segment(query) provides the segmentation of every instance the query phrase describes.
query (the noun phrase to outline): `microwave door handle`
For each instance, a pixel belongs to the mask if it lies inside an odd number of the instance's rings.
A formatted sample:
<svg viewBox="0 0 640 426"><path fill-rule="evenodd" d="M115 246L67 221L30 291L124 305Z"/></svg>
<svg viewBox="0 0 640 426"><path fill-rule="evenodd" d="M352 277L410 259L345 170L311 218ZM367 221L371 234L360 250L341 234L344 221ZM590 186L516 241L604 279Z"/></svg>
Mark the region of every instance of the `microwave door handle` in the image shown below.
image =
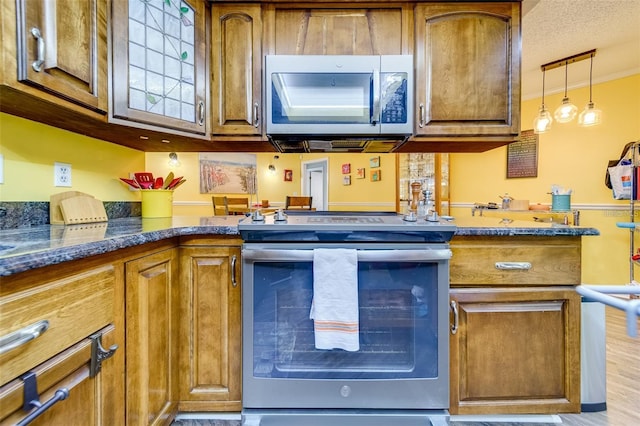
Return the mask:
<svg viewBox="0 0 640 426"><path fill-rule="evenodd" d="M371 124L375 126L379 123L380 119L380 70L377 68L373 68L373 110L371 120Z"/></svg>

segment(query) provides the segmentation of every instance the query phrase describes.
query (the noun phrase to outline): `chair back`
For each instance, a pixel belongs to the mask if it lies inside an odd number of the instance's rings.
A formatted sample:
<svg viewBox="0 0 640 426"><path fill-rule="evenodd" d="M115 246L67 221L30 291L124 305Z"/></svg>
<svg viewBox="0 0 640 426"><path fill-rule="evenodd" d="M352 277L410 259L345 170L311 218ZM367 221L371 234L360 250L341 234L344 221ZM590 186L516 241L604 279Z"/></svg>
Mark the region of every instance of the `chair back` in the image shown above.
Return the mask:
<svg viewBox="0 0 640 426"><path fill-rule="evenodd" d="M245 197L237 198L235 198L227 197L227 205L229 206L242 207L249 207L249 199Z"/></svg>
<svg viewBox="0 0 640 426"><path fill-rule="evenodd" d="M311 210L312 198L311 196L287 196L286 198L285 209L304 209Z"/></svg>
<svg viewBox="0 0 640 426"><path fill-rule="evenodd" d="M214 215L218 216L219 215L229 215L228 205L228 201L226 196L212 196L213 207L214 211Z"/></svg>

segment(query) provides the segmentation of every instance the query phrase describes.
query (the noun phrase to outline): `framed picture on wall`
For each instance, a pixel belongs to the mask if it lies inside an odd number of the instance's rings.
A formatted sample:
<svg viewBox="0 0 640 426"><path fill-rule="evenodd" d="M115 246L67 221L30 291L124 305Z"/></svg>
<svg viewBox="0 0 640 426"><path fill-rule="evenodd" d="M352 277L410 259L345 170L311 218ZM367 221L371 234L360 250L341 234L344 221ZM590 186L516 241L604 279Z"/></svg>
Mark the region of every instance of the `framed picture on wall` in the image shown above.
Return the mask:
<svg viewBox="0 0 640 426"><path fill-rule="evenodd" d="M343 185L351 185L351 177L350 175L347 175L343 176Z"/></svg>
<svg viewBox="0 0 640 426"><path fill-rule="evenodd" d="M359 179L361 179L365 178L365 168L358 168L357 171L356 177Z"/></svg>
<svg viewBox="0 0 640 426"><path fill-rule="evenodd" d="M381 179L381 171L379 170L372 170L370 174L370 180L373 182L380 181Z"/></svg>
<svg viewBox="0 0 640 426"><path fill-rule="evenodd" d="M292 181L292 170L288 169L285 169L284 172L284 181Z"/></svg>
<svg viewBox="0 0 640 426"><path fill-rule="evenodd" d="M341 165L342 169L342 174L349 174L350 172L350 164L348 163Z"/></svg>
<svg viewBox="0 0 640 426"><path fill-rule="evenodd" d="M371 157L369 161L370 163L370 167L372 168L376 168L380 167L380 157L378 156L374 157Z"/></svg>

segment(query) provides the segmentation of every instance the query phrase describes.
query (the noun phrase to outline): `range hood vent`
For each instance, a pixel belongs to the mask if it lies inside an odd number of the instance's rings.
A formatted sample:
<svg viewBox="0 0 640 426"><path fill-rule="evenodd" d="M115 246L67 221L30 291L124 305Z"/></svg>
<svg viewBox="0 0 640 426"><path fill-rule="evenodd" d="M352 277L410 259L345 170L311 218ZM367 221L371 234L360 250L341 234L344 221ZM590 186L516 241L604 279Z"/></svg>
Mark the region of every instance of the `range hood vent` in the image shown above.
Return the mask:
<svg viewBox="0 0 640 426"><path fill-rule="evenodd" d="M288 135L283 137L269 136L269 140L279 152L286 153L339 152L368 153L389 153L394 151L407 141L408 136L403 136L396 138L357 138L353 137L347 138L334 137L328 138L296 137Z"/></svg>

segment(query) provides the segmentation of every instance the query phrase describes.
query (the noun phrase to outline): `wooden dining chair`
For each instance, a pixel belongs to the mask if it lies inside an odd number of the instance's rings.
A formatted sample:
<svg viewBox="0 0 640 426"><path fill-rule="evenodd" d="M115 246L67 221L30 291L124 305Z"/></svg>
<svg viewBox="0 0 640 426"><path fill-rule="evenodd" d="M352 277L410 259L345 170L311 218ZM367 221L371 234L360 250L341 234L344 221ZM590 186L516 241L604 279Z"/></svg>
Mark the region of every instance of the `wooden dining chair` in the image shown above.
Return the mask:
<svg viewBox="0 0 640 426"><path fill-rule="evenodd" d="M287 196L286 198L285 209L300 209L311 210L312 198L311 196Z"/></svg>
<svg viewBox="0 0 640 426"><path fill-rule="evenodd" d="M237 198L227 197L227 206L228 214L244 214L249 211L249 199L246 197L241 197Z"/></svg>
<svg viewBox="0 0 640 426"><path fill-rule="evenodd" d="M229 215L228 202L227 197L225 196L212 196L213 207L215 216L222 215Z"/></svg>

